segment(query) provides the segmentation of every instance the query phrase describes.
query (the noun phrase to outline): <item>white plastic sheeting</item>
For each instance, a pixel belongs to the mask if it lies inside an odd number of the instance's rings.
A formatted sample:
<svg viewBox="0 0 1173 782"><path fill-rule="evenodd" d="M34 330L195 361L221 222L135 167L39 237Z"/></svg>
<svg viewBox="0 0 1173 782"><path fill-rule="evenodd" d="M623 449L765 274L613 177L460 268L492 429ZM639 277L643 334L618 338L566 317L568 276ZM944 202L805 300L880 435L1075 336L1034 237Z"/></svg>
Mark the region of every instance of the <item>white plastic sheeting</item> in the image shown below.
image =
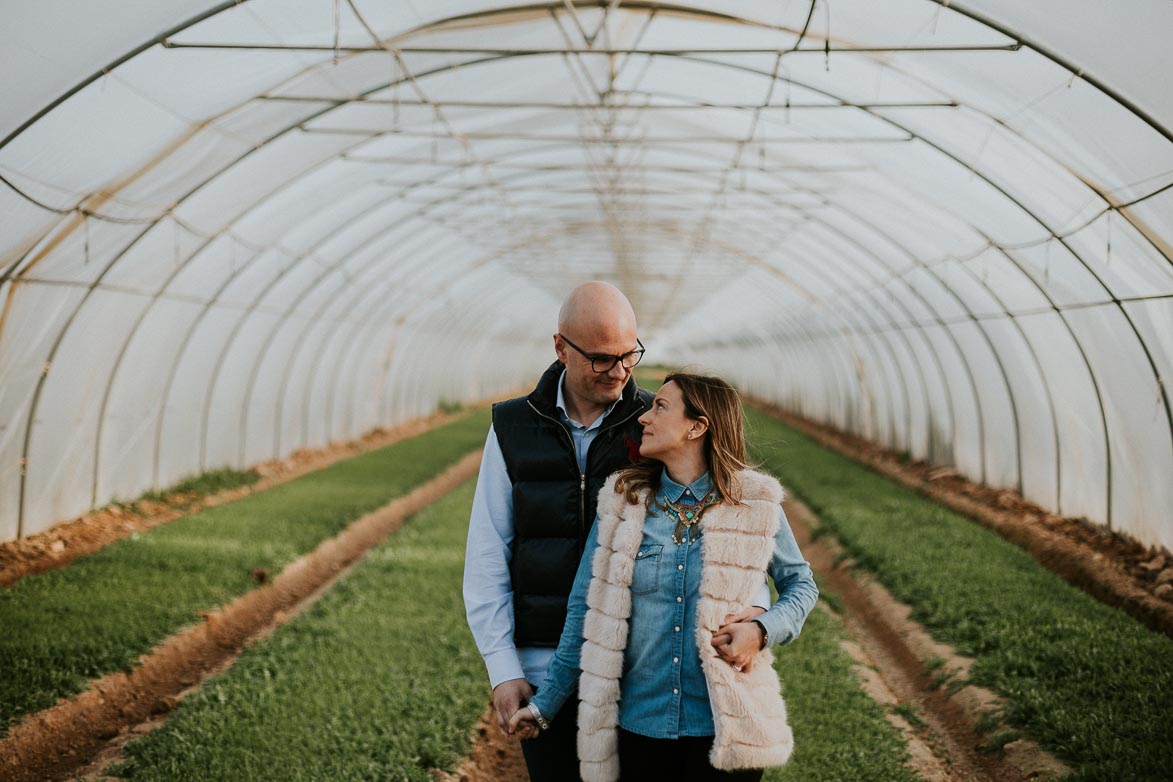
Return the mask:
<svg viewBox="0 0 1173 782"><path fill-rule="evenodd" d="M797 412L1007 488L1063 514L1081 515L1149 542L1173 546L1173 419L1165 383L1173 368L1173 64L1169 2L871 0L536 3L341 0L155 1L8 4L0 34L0 540L31 534L90 507L221 465L243 466L428 413L442 401L470 400L530 381L547 359L556 303L575 282L599 277L617 282L635 302L650 360L702 364Z"/></svg>

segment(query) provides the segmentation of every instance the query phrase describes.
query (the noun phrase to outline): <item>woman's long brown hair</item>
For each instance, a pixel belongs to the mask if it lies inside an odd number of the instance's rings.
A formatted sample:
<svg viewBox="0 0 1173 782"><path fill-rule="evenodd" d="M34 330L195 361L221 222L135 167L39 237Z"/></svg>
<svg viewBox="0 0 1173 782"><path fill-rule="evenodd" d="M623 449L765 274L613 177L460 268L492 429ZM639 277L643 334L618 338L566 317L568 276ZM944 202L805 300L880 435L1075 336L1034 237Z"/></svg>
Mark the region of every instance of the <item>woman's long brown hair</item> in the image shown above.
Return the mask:
<svg viewBox="0 0 1173 782"><path fill-rule="evenodd" d="M685 416L692 420L704 419L708 425L703 444L705 460L715 488L722 501L738 505L741 501L741 486L736 473L748 467L744 430L744 418L741 400L736 390L726 381L718 377L684 373L675 373L667 376L663 383L674 382L681 389ZM654 502L664 463L647 457L620 471L615 484L615 492L624 494L628 503L638 503L640 491L648 489L647 504L649 510Z"/></svg>

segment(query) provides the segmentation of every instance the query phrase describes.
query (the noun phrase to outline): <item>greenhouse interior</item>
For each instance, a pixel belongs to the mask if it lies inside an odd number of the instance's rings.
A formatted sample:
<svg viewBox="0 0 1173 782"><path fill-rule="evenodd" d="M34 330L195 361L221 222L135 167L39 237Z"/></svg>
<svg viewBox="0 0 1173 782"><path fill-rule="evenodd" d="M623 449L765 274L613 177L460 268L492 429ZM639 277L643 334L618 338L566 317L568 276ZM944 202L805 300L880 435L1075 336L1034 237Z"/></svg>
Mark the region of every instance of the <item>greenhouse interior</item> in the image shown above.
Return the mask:
<svg viewBox="0 0 1173 782"><path fill-rule="evenodd" d="M484 0L71 0L0 8L0 597L0 780L524 780L565 779L534 760L557 735L524 707L545 704L528 666L567 645L583 546L607 545L600 487L609 471L656 458L640 428L665 393L695 422L688 377L723 377L744 406L746 464L783 487L782 524L819 595L780 639L771 620L746 620L781 685L785 758L735 767L717 748L754 732L718 709L719 675L752 692L751 666L720 649L698 663L704 727L658 734L668 758L693 738L711 742L707 778L842 781L1162 780L1173 755L1173 448L1173 5L1166 1L848 0L555 1L514 4ZM524 532L535 508L507 422L574 428L524 440L546 456L571 447L581 528L560 576L554 636L527 648L529 544L555 532ZM600 565L585 556L579 576L591 580L577 727L562 752L586 779L657 778L635 773L633 651L647 607L628 570L618 686L607 763L590 757L588 663ZM498 639L482 627L477 517L496 479L508 501ZM695 585L674 532L655 583ZM763 616L776 618L798 598L769 563ZM577 373L621 379L606 404L580 396ZM734 509L722 482L701 555ZM601 463L609 426L624 434L629 460ZM637 321L603 317L628 301ZM510 680L528 688L501 711ZM497 682L502 650L517 673Z"/></svg>

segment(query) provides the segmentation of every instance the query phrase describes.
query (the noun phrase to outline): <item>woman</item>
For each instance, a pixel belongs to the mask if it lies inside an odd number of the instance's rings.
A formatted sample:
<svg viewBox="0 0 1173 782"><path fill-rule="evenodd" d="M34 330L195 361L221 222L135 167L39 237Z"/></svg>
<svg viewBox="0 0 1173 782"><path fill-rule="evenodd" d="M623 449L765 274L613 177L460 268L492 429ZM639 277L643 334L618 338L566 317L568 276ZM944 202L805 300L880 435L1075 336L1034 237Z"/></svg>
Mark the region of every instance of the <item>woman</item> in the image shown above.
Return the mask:
<svg viewBox="0 0 1173 782"><path fill-rule="evenodd" d="M578 746L582 779L592 782L612 782L617 779L760 780L762 768L786 763L794 744L769 647L792 642L817 599L818 591L781 509L782 488L773 477L747 469L742 407L735 389L719 378L675 373L667 378L641 421L640 462L611 476L599 495L598 516L577 571L564 630L545 682L530 703L516 712L510 725L524 738L536 735L579 686ZM748 621L744 613L768 572L780 595L769 611Z"/></svg>

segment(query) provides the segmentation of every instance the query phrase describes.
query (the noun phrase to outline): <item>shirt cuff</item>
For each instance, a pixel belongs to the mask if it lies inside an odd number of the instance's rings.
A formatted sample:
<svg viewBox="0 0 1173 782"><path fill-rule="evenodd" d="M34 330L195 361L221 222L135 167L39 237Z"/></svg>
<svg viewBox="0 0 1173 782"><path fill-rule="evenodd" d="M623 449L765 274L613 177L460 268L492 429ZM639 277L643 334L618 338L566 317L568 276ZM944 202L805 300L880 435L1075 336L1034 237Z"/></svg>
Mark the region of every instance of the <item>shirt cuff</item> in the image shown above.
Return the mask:
<svg viewBox="0 0 1173 782"><path fill-rule="evenodd" d="M562 692L552 686L541 686L531 700L546 720L552 722L555 716L559 713L569 697L570 692Z"/></svg>
<svg viewBox="0 0 1173 782"><path fill-rule="evenodd" d="M775 610L771 610L754 618L754 621L761 623L768 633L769 638L766 647L772 647L777 646L790 640L792 635L788 621Z"/></svg>
<svg viewBox="0 0 1173 782"><path fill-rule="evenodd" d="M503 682L515 679L524 679L525 675L515 649L504 649L499 651L493 652L483 658L487 669L491 688L495 688Z"/></svg>

